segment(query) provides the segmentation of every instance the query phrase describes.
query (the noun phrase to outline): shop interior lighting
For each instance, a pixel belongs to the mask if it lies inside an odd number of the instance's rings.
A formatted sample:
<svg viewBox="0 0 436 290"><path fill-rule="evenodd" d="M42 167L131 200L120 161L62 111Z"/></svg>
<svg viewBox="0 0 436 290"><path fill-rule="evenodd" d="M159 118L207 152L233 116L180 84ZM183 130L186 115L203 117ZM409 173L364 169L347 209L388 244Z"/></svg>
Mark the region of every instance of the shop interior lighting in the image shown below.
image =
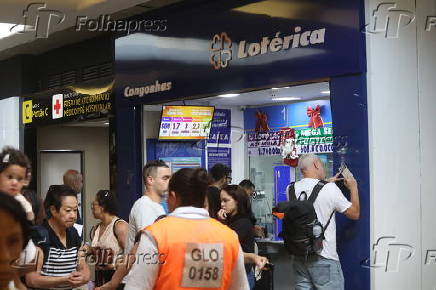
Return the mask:
<svg viewBox="0 0 436 290"><path fill-rule="evenodd" d="M322 94L330 94L330 91L328 90L326 91L321 91Z"/></svg>
<svg viewBox="0 0 436 290"><path fill-rule="evenodd" d="M235 97L241 95L239 94L235 94L229 93L231 94L226 94L218 95L218 97L226 98L230 98Z"/></svg>
<svg viewBox="0 0 436 290"><path fill-rule="evenodd" d="M301 98L299 97L278 97L276 98L272 98L273 101L288 101L301 100Z"/></svg>

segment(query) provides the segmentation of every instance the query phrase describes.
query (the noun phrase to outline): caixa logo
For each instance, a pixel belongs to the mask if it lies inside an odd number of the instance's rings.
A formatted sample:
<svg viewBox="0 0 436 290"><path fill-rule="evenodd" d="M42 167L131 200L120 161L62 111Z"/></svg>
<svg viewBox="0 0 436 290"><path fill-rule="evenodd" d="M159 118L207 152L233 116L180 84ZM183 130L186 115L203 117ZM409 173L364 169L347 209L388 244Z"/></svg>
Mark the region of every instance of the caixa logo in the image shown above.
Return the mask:
<svg viewBox="0 0 436 290"><path fill-rule="evenodd" d="M211 54L210 58L210 62L215 69L217 70L221 68L224 68L228 66L229 62L232 58L232 41L225 31L219 34L215 34L212 40L210 47Z"/></svg>

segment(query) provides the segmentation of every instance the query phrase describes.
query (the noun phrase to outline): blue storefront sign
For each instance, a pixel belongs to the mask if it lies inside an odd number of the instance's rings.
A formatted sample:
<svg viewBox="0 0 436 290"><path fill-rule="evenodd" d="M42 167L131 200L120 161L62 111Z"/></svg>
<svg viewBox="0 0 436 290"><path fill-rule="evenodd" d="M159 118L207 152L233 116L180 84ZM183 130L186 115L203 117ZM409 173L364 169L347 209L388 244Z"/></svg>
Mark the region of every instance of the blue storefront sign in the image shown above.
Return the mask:
<svg viewBox="0 0 436 290"><path fill-rule="evenodd" d="M218 145L223 144L230 144L231 139L231 110L227 109L215 109L214 115L210 132L208 142L208 144L214 144Z"/></svg>
<svg viewBox="0 0 436 290"><path fill-rule="evenodd" d="M231 148L211 147L209 147L207 151L208 159L207 164L208 162L208 170L210 170L215 164L220 163L225 165L231 168Z"/></svg>
<svg viewBox="0 0 436 290"><path fill-rule="evenodd" d="M363 58L360 52L363 45L360 29L359 9L361 4L358 0L338 0L332 1L314 0L307 4L291 1L268 1L213 1L180 11L176 14L167 15L167 30L158 32L138 33L120 37L115 42L115 60L117 96L139 103L161 102L190 96L213 95L219 92L237 91L248 88L258 88L304 80L360 72L364 71Z"/></svg>

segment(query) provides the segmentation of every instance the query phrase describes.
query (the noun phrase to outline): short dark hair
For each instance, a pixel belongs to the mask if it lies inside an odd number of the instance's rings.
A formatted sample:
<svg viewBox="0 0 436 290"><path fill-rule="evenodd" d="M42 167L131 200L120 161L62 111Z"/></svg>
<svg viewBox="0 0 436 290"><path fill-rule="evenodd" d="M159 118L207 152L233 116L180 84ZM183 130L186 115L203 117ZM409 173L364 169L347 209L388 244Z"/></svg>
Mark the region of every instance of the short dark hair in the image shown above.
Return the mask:
<svg viewBox="0 0 436 290"><path fill-rule="evenodd" d="M244 188L255 188L255 186L249 179L245 179L243 180L239 183L239 187L240 186Z"/></svg>
<svg viewBox="0 0 436 290"><path fill-rule="evenodd" d="M26 214L21 204L11 196L3 192L0 192L0 210L3 210L13 217L12 218L20 224L22 230L23 238L23 250L28 242L30 238L30 225L27 219Z"/></svg>
<svg viewBox="0 0 436 290"><path fill-rule="evenodd" d="M108 190L99 190L96 195L96 199L98 203L104 210L106 212L112 215L117 215L118 211L118 204L116 196L111 192Z"/></svg>
<svg viewBox="0 0 436 290"><path fill-rule="evenodd" d="M50 207L53 206L55 207L56 211L59 211L61 207L63 198L68 196L72 196L76 198L77 198L77 194L75 192L70 186L66 185L51 185L48 190L46 197L44 201L44 207L46 211L47 214L50 213Z"/></svg>
<svg viewBox="0 0 436 290"><path fill-rule="evenodd" d="M232 172L230 168L227 166L221 163L216 163L210 170L210 174L214 181L216 182L227 176Z"/></svg>
<svg viewBox="0 0 436 290"><path fill-rule="evenodd" d="M28 157L22 152L21 151L9 146L7 146L3 148L3 149L0 153L0 173L2 172L8 167L12 165L17 165L26 169L26 176L27 178L27 174L31 171L31 163Z"/></svg>
<svg viewBox="0 0 436 290"><path fill-rule="evenodd" d="M249 202L247 195L245 191L241 186L237 185L227 185L222 188L222 190L227 192L237 203L237 214L240 215L245 215L249 214L249 210L248 206Z"/></svg>
<svg viewBox="0 0 436 290"><path fill-rule="evenodd" d="M178 200L180 201L179 206L183 206L204 207L205 200L210 180L206 170L202 168L184 168L174 173L169 182L169 191L174 191Z"/></svg>
<svg viewBox="0 0 436 290"><path fill-rule="evenodd" d="M154 161L150 161L144 166L143 171L143 179L145 184L145 181L148 176L152 176L155 177L157 173L157 169L160 167L169 168L169 167L164 161L160 160L152 160Z"/></svg>

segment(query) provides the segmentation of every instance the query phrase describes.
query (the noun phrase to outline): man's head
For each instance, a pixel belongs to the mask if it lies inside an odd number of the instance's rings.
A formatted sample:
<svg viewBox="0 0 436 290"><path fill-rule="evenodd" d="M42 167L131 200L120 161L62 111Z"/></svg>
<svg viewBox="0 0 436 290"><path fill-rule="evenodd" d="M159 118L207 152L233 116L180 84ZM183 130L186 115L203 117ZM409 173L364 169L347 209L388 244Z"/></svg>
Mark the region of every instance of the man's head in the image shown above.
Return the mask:
<svg viewBox="0 0 436 290"><path fill-rule="evenodd" d="M325 168L323 163L319 157L313 154L305 154L299 157L299 163L298 165L302 173L305 178L313 178L322 180L326 178Z"/></svg>
<svg viewBox="0 0 436 290"><path fill-rule="evenodd" d="M216 163L210 170L210 175L214 181L214 185L220 188L231 183L231 169L225 165L220 163Z"/></svg>
<svg viewBox="0 0 436 290"><path fill-rule="evenodd" d="M77 171L78 170L71 169L69 170L68 170L64 173L63 178L64 185L68 185L69 186L73 189L76 194L81 192L83 188L83 179L82 174Z"/></svg>
<svg viewBox="0 0 436 290"><path fill-rule="evenodd" d="M245 179L239 183L239 187L240 185L245 191L248 197L251 198L255 191L255 186L249 179Z"/></svg>
<svg viewBox="0 0 436 290"><path fill-rule="evenodd" d="M168 186L169 180L171 176L171 172L168 166L164 161L160 160L154 160L156 161L151 161L146 164L143 169L143 174L144 184L148 192L155 193L162 197L163 197L168 190Z"/></svg>

